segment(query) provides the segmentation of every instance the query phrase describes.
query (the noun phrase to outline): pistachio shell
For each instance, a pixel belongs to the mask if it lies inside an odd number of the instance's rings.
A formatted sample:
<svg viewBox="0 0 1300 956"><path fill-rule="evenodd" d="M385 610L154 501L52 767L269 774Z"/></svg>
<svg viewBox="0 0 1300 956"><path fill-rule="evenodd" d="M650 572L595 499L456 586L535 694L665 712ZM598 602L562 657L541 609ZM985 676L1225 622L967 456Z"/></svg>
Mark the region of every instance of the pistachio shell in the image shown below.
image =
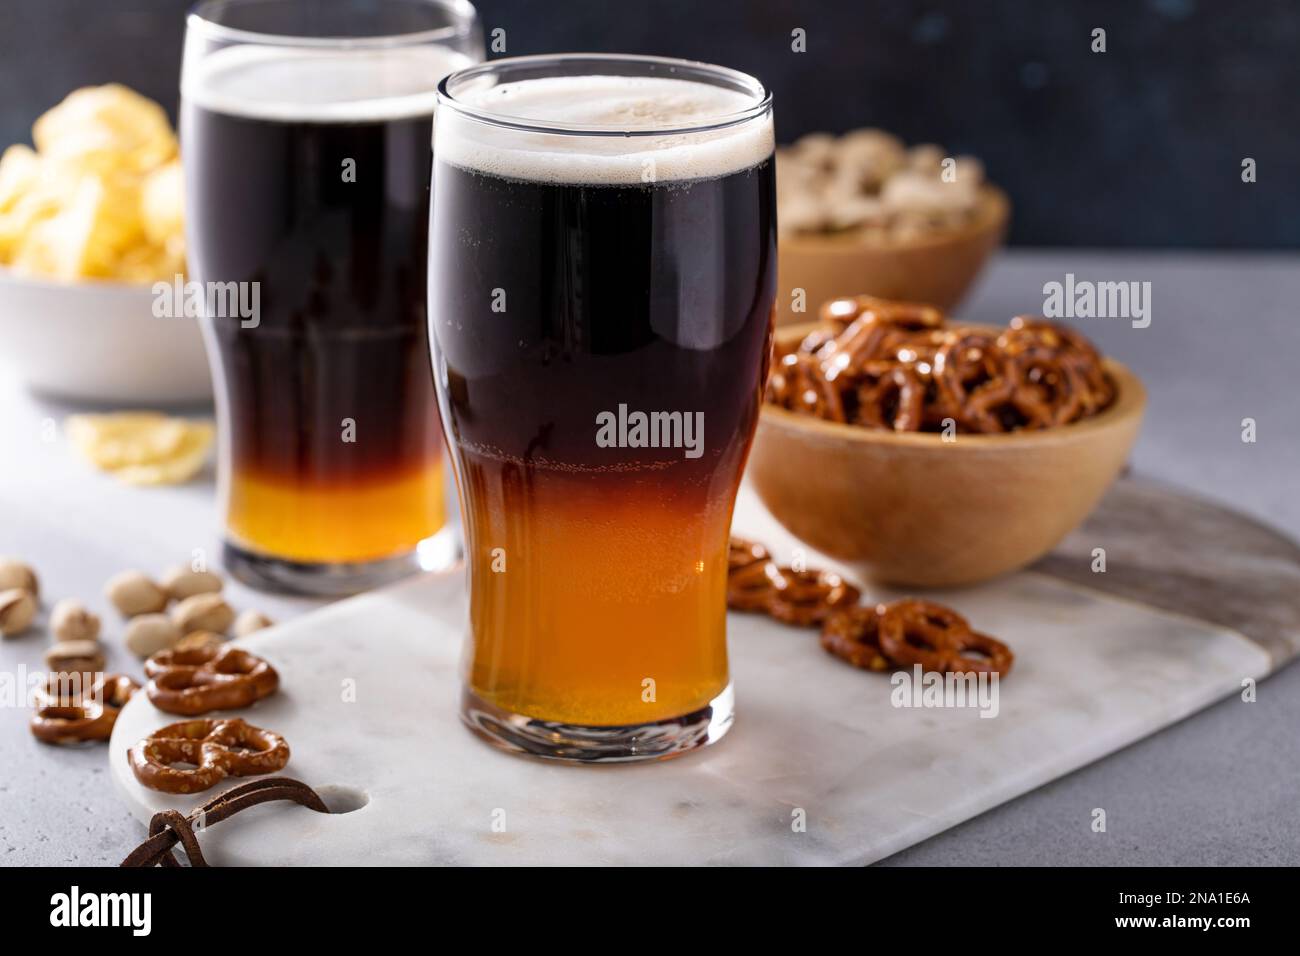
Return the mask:
<svg viewBox="0 0 1300 956"><path fill-rule="evenodd" d="M159 651L173 646L181 639L181 631L167 615L157 613L137 615L129 622L125 634L125 644L132 653L141 658L148 658Z"/></svg>
<svg viewBox="0 0 1300 956"><path fill-rule="evenodd" d="M99 644L92 640L74 640L58 642L47 649L44 656L47 669L52 673L72 673L99 672L104 669L105 659Z"/></svg>
<svg viewBox="0 0 1300 956"><path fill-rule="evenodd" d="M183 600L172 609L172 619L182 634L202 630L223 634L229 629L234 618L234 612L219 594L204 593L191 596Z"/></svg>
<svg viewBox="0 0 1300 956"><path fill-rule="evenodd" d="M37 600L30 591L20 588L12 588L0 592L0 634L6 637L17 635L27 630L34 618L37 610Z"/></svg>
<svg viewBox="0 0 1300 956"><path fill-rule="evenodd" d="M168 600L167 595L158 585L141 572L134 570L128 570L115 575L105 584L104 594L116 608L125 616L132 617L142 614L159 612L165 608Z"/></svg>
<svg viewBox="0 0 1300 956"><path fill-rule="evenodd" d="M168 570L161 579L160 584L171 598L179 601L197 594L221 592L223 585L223 580L211 571L196 571L186 566L178 566Z"/></svg>
<svg viewBox="0 0 1300 956"><path fill-rule="evenodd" d="M63 599L56 604L51 612L49 628L56 641L63 642L86 640L94 641L98 639L101 625L100 618L88 610L78 599Z"/></svg>
<svg viewBox="0 0 1300 956"><path fill-rule="evenodd" d="M273 625L271 620L259 611L252 609L247 609L238 615L233 624L232 632L237 637L243 637Z"/></svg>
<svg viewBox="0 0 1300 956"><path fill-rule="evenodd" d="M0 557L0 591L6 591L12 589L21 589L30 592L34 597L39 599L39 580L31 566L15 558Z"/></svg>

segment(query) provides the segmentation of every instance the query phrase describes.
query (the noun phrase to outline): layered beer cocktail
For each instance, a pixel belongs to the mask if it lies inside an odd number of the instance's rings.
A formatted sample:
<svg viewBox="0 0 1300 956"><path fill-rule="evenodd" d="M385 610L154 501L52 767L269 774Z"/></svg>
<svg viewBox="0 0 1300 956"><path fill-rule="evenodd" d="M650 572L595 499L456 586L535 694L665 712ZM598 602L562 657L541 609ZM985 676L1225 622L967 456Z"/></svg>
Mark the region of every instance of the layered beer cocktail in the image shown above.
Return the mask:
<svg viewBox="0 0 1300 956"><path fill-rule="evenodd" d="M185 161L190 270L198 282L256 286L257 316L208 314L204 320L220 421L219 484L225 522L226 565L252 583L323 593L353 592L416 569L446 522L441 439L428 355L426 301L428 203L435 85L441 77L480 58L481 40L468 4L381 0L365 14L349 5L268 4L249 0L210 0L190 15L182 85L181 129Z"/></svg>
<svg viewBox="0 0 1300 956"><path fill-rule="evenodd" d="M728 525L755 426L768 359L775 280L774 166L770 98L753 78L717 67L652 58L565 56L503 60L454 74L440 86L430 236L430 326L439 399L460 492L470 589L470 621L463 718L496 744L540 755L579 760L624 760L671 755L718 738L731 723L731 698L725 638Z"/></svg>

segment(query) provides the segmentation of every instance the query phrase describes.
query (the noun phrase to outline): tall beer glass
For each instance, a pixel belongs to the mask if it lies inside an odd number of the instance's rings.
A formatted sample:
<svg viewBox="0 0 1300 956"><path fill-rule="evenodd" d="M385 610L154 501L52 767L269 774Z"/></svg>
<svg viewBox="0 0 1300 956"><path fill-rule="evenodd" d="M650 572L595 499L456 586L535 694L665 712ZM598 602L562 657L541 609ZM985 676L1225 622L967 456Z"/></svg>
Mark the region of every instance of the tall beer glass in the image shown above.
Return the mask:
<svg viewBox="0 0 1300 956"><path fill-rule="evenodd" d="M472 729L504 748L577 762L668 757L719 738L733 719L724 630L728 537L735 496L756 423L768 357L775 286L774 162L770 96L754 78L716 66L657 58L573 55L499 60L454 74L439 86L430 240L430 325L439 400L460 494L470 590L470 627L462 717Z"/></svg>
<svg viewBox="0 0 1300 956"><path fill-rule="evenodd" d="M224 517L226 566L253 584L316 593L354 592L453 556L445 516L442 446L428 356L425 290L432 120L439 78L482 59L482 38L472 5L454 0L207 0L188 19L182 79L181 137L185 170L190 278L208 289L230 290L257 312L213 309L231 296L206 296L204 323L219 416L219 495Z"/></svg>

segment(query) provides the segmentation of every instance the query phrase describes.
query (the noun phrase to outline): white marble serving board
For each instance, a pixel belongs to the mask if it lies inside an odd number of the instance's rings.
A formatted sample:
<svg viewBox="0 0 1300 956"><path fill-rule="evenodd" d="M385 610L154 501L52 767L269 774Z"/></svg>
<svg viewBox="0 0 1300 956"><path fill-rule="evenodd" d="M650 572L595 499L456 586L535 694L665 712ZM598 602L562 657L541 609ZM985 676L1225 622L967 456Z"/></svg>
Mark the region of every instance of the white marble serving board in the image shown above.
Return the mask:
<svg viewBox="0 0 1300 956"><path fill-rule="evenodd" d="M956 606L980 629L1000 636L1017 651L1015 670L1001 685L998 717L982 719L976 709L895 709L888 676L855 670L822 652L813 631L794 629L754 615L731 614L728 639L739 714L730 734L715 746L663 763L599 767L546 764L496 751L468 734L456 718L465 602L460 574L431 576L339 603L258 634L243 642L272 661L282 674L282 691L239 716L286 735L294 754L284 773L306 781L338 804L364 792L366 805L347 814L321 815L287 803L256 807L214 827L200 838L213 864L862 864L885 857L1175 722L1270 671L1269 655L1238 633L1027 572L978 588L934 597ZM160 713L140 694L123 709L111 742L113 776L140 821L169 806L187 812L218 791L184 799L140 788L129 770L125 751L133 742L176 718ZM764 541L784 560L797 545L744 489L735 529ZM810 551L809 566L833 566ZM355 686L355 702L344 701L344 686ZM807 821L803 832L792 825L799 811Z"/></svg>

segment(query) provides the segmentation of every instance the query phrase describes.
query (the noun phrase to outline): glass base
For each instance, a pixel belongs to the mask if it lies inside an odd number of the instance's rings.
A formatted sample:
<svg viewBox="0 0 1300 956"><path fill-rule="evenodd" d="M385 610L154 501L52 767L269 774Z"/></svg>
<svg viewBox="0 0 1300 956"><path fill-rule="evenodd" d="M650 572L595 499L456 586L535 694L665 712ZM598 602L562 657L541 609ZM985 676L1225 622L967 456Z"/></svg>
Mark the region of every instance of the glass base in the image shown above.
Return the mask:
<svg viewBox="0 0 1300 956"><path fill-rule="evenodd" d="M376 561L332 563L301 562L260 554L228 541L223 543L223 565L237 580L257 589L325 597L343 597L395 582L414 573L444 570L460 559L461 551L457 529L448 525L433 536L422 541L412 551Z"/></svg>
<svg viewBox="0 0 1300 956"><path fill-rule="evenodd" d="M475 734L494 746L511 752L571 763L609 763L668 759L715 742L725 735L732 725L734 716L733 686L729 685L705 707L684 716L639 725L591 727L541 720L503 710L465 688L462 695L461 719Z"/></svg>

